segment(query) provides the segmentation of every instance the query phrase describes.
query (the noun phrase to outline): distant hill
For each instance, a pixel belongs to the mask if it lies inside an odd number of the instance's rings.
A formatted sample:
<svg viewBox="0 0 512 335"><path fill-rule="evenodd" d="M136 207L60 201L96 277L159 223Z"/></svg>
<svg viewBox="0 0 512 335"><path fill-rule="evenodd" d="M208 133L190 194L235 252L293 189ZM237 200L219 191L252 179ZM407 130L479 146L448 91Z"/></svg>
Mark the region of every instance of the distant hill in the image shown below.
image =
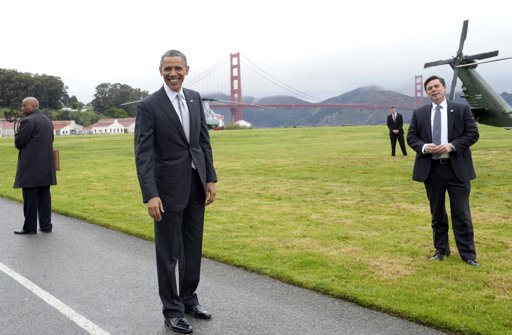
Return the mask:
<svg viewBox="0 0 512 335"><path fill-rule="evenodd" d="M500 95L506 100L508 104L512 106L512 93L504 92Z"/></svg>
<svg viewBox="0 0 512 335"><path fill-rule="evenodd" d="M402 114L406 123L410 122L415 104L415 98L392 91L382 89L377 86L368 86L359 88L325 100L320 103L329 104L355 104L376 106L372 109L354 108L252 108L250 104L309 104L309 102L290 96L273 96L256 99L252 97L244 97L244 103L248 104L243 110L245 120L251 123L256 128L270 128L304 126L366 125L385 124L389 106L396 106L398 111ZM218 113L223 115L228 123L230 119L230 110L225 109L213 109ZM229 102L230 97L224 94L215 94L207 97ZM505 92L501 94L506 101L512 105L512 94ZM466 99L460 98L461 92L456 92L455 102L466 103ZM425 96L424 104L430 103L429 99Z"/></svg>
<svg viewBox="0 0 512 335"><path fill-rule="evenodd" d="M412 109L415 104L415 98L391 91L382 89L377 86L369 86L367 87L361 87L354 90L326 100L322 103L345 104L355 104L376 106L375 109L355 109L351 108L333 109L321 109L321 111L317 116L318 125L361 125L384 124L389 111L389 106L395 106L399 112L403 115L405 122L408 122L412 116Z"/></svg>

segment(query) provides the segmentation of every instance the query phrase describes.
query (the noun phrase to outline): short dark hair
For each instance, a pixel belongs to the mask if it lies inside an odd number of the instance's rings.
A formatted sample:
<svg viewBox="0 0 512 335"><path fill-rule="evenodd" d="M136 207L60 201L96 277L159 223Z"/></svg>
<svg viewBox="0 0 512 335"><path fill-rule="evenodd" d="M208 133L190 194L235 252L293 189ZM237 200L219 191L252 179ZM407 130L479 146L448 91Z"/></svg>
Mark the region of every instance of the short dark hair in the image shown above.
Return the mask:
<svg viewBox="0 0 512 335"><path fill-rule="evenodd" d="M441 77L434 75L427 78L424 83L424 87L425 91L427 89L427 85L430 81L438 79L445 88L446 86L445 80Z"/></svg>
<svg viewBox="0 0 512 335"><path fill-rule="evenodd" d="M165 52L161 57L160 67L162 67L164 60L165 57L180 57L183 61L186 67L187 65L187 60L185 55L181 52L177 50L169 50Z"/></svg>

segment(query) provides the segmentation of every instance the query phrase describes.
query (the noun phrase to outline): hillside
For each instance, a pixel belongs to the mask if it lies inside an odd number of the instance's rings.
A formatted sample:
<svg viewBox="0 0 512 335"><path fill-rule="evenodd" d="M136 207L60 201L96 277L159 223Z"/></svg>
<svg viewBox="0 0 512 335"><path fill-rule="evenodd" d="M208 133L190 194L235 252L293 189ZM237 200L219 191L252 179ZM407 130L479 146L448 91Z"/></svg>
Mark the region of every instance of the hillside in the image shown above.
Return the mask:
<svg viewBox="0 0 512 335"><path fill-rule="evenodd" d="M402 106L414 106L414 98L394 92L382 90L375 86L360 88L320 102L327 104L350 104L373 105L381 106L381 108L371 110L347 108L254 108L249 104L308 104L309 102L290 96L275 96L256 99L250 97L244 98L244 102L248 104L243 110L245 120L252 123L254 127L261 128L291 127L302 126L353 125L363 125L384 124L388 111L388 106ZM218 113L224 115L225 120L230 120L230 111L226 108L214 110ZM406 121L410 120L412 111L400 110ZM210 97L220 100L229 100L228 96L218 94Z"/></svg>
<svg viewBox="0 0 512 335"><path fill-rule="evenodd" d="M250 105L267 104L308 104L309 102L290 96L274 96L257 99L253 97L244 97L244 119L257 128L272 128L306 126L328 126L351 125L371 125L384 124L388 113L388 106L396 106L398 110L403 116L406 123L410 122L412 115L412 109L415 105L415 98L395 92L381 89L377 85L359 88L325 100L319 103L330 104L353 104L377 106L375 109L351 108L256 108ZM230 111L226 108L214 109L217 113L224 115L225 120L229 122L230 118ZM230 101L230 96L219 94L207 96L222 101ZM505 92L501 94L508 103L512 105L512 94ZM455 102L466 103L465 99L460 98L461 92L457 92ZM429 99L425 97L424 104L429 103Z"/></svg>

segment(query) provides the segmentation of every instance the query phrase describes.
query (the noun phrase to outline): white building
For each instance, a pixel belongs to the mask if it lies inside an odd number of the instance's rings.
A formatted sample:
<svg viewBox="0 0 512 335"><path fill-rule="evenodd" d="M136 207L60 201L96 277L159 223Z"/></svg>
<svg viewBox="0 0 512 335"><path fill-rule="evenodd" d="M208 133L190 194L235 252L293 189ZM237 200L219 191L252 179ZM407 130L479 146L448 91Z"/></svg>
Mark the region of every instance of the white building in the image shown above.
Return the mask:
<svg viewBox="0 0 512 335"><path fill-rule="evenodd" d="M88 128L91 134L113 134L132 133L134 132L135 122L135 118L125 118L123 119L101 119L96 123L92 125Z"/></svg>
<svg viewBox="0 0 512 335"><path fill-rule="evenodd" d="M125 118L123 119L118 119L118 122L124 126L125 128L125 133L130 133L128 134L134 133L135 125L135 118Z"/></svg>
<svg viewBox="0 0 512 335"><path fill-rule="evenodd" d="M83 132L83 126L79 125L73 120L64 120L60 121L58 120L52 121L54 129L54 135L65 135L63 136L82 134ZM0 119L0 137L2 136L6 137L10 137L14 136L14 130L13 123L8 122L4 119Z"/></svg>
<svg viewBox="0 0 512 335"><path fill-rule="evenodd" d="M79 125L73 120L68 120L64 121L52 121L54 128L54 135L61 135L65 136L70 135L74 135L83 134L83 126Z"/></svg>
<svg viewBox="0 0 512 335"><path fill-rule="evenodd" d="M4 119L0 119L0 137L13 137L14 135L14 127L13 123L9 122Z"/></svg>
<svg viewBox="0 0 512 335"><path fill-rule="evenodd" d="M244 120L240 120L233 123L233 124L238 126L242 128L252 128L252 124Z"/></svg>

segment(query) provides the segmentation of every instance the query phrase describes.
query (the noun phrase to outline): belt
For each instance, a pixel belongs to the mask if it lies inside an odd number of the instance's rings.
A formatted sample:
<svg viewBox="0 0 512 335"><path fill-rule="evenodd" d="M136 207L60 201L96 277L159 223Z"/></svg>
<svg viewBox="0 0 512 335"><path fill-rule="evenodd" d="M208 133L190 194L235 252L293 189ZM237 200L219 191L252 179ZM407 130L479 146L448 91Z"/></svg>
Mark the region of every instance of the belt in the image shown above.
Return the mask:
<svg viewBox="0 0 512 335"><path fill-rule="evenodd" d="M442 165L447 164L449 164L449 160L451 159L448 158L441 158L437 159L433 159L433 162L438 163Z"/></svg>

